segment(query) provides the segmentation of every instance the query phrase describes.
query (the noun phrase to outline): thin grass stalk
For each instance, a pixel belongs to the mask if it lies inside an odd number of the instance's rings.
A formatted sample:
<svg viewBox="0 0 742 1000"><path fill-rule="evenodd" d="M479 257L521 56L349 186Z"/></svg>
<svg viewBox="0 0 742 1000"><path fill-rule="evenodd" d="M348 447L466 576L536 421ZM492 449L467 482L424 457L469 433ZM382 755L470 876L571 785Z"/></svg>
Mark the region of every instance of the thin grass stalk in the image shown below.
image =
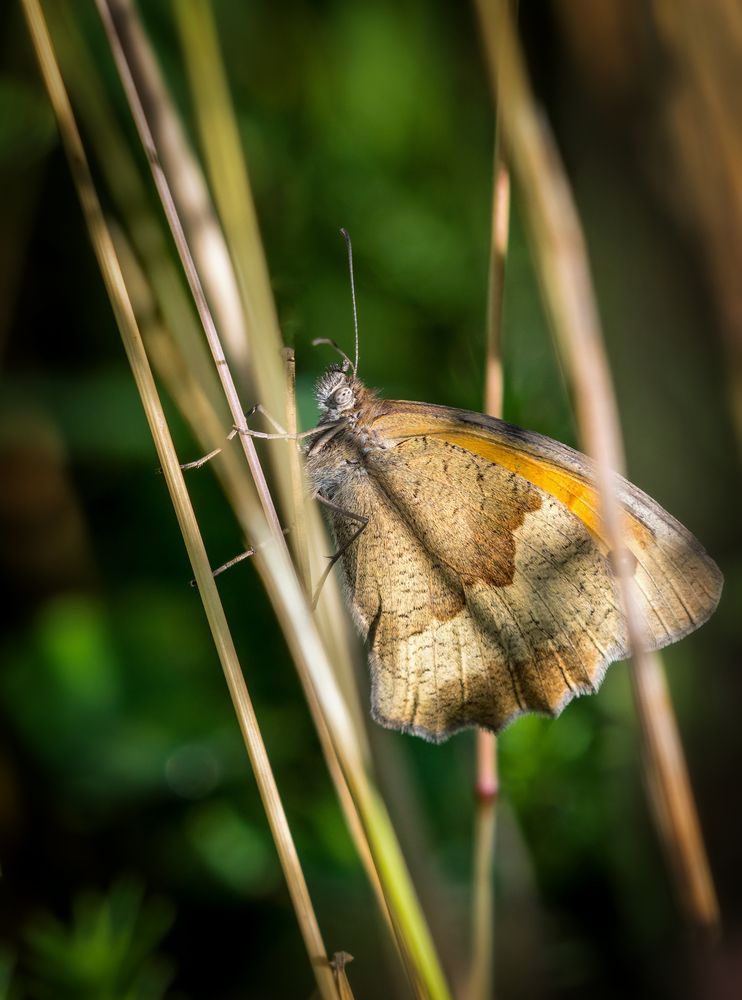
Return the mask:
<svg viewBox="0 0 742 1000"><path fill-rule="evenodd" d="M502 350L505 282L505 271L509 239L510 197L510 174L504 154L498 113L496 117L496 133L493 160L493 181L491 235L487 308L487 341L486 364L485 405L487 414L501 418L503 410L503 388L504 384Z"/></svg>
<svg viewBox="0 0 742 1000"><path fill-rule="evenodd" d="M306 485L298 449L290 448L289 469L293 498L292 509L294 513L294 532L290 542L297 566L298 573L308 598L312 596L312 582L309 558L305 510ZM284 348L287 384L286 427L289 435L296 435L298 431L298 424L296 400L296 364L295 353L292 348Z"/></svg>
<svg viewBox="0 0 742 1000"><path fill-rule="evenodd" d="M194 436L206 449L209 443L220 439L222 426L216 413L204 398L200 386L193 378L178 351L173 339L159 321L154 295L126 237L116 226L111 226L111 234L145 347L156 371L179 410L190 425ZM305 692L320 733L320 740L335 787L353 839L375 893L382 914L389 924L393 943L399 949L388 908L362 825L330 739L313 689L309 686ZM226 452L217 457L214 464L226 495L235 507L239 506L239 496L245 487L235 490L235 480L241 481L244 468L234 452Z"/></svg>
<svg viewBox="0 0 742 1000"><path fill-rule="evenodd" d="M156 114L149 114L157 139L158 156L173 178L172 197L188 227L187 236L210 307L216 316L230 359L242 382L249 386L250 360L245 332L245 320L224 237L218 224L203 176L186 140L178 115L169 115L162 119ZM144 104L149 112L167 106L168 96L153 53L145 41L144 33L131 3L112 0L106 6L116 23L118 31L127 39L135 61L135 75L147 84L142 89Z"/></svg>
<svg viewBox="0 0 742 1000"><path fill-rule="evenodd" d="M184 55L201 139L201 149L215 203L231 258L247 325L247 335L253 357L251 369L259 400L273 416L283 421L286 410L286 388L278 362L282 341L271 285L237 123L233 110L211 6L208 0L174 0L173 9ZM286 477L279 485L281 489L290 489L290 484ZM137 17L133 7L131 17Z"/></svg>
<svg viewBox="0 0 742 1000"><path fill-rule="evenodd" d="M476 757L474 859L472 903L472 950L469 1000L489 1000L494 994L494 870L499 782L497 759L497 738L493 733L479 729L476 735ZM503 154L499 117L496 113L496 133L493 157L493 176L487 316L487 339L485 373L485 412L495 417L502 418L503 388L503 372L502 349L505 266L508 246L510 193L509 172Z"/></svg>
<svg viewBox="0 0 742 1000"><path fill-rule="evenodd" d="M274 416L290 405L283 386L280 395L274 389L276 363L279 357L280 332L245 159L223 61L211 4L206 0L176 0L174 10L208 175L237 276L237 282L249 322L247 331L252 340L256 386L267 393L260 400ZM359 643L348 629L348 621L336 575L331 575L325 582L316 612L319 629L359 733L364 733L364 715L358 695L354 662ZM315 580L325 569L328 540L316 504L302 503L301 517L304 524L312 574ZM280 505L294 523L297 518L295 474L302 461L292 448L288 460L274 463Z"/></svg>
<svg viewBox="0 0 742 1000"><path fill-rule="evenodd" d="M180 31L208 169L219 213L236 268L243 301L250 320L248 326L255 343L254 368L269 365L270 349L280 333L247 172L223 66L211 6L202 0L189 0L186 4L175 2L176 20ZM345 781L319 704L310 685L305 685L305 692L324 754L348 827L377 898L383 916L393 932L392 920L358 813ZM288 464L293 501L287 505L293 512L291 545L299 563L299 573L307 595L311 597L312 587L308 550L307 521L317 512L306 504L307 489L299 452L290 447ZM288 376L285 397L287 429L291 435L297 432L295 397L295 361L293 351L284 350ZM350 658L345 650L343 675L355 694ZM326 581L325 589L335 591L336 606L339 602L335 581ZM324 539L316 523L311 537ZM399 943L394 932L392 938L399 952ZM266 329L270 330L270 338L261 336Z"/></svg>
<svg viewBox="0 0 742 1000"><path fill-rule="evenodd" d="M477 0L493 94L497 94L509 162L525 196L524 208L544 300L560 354L570 381L583 448L594 460L603 526L613 552L624 553L621 509L614 492L614 474L623 470L624 462L617 408L591 281L584 239L566 176L550 132L533 99L508 0ZM617 558L619 586L632 657L632 681L640 730L650 805L684 911L692 924L707 931L718 926L718 906L667 684L659 658L646 652L627 560Z"/></svg>
<svg viewBox="0 0 742 1000"><path fill-rule="evenodd" d="M280 333L247 170L223 62L211 5L207 0L175 0L174 9L185 58L206 163L216 203L235 266L244 306L250 319L248 326L256 342L254 366L258 369L271 361L266 349ZM326 546L326 538L319 525L315 506L306 504L307 488L299 452L291 447L288 459L293 502L283 505L292 510L293 537L288 540L296 556L306 595L313 593L308 546L312 538L315 567L318 561L318 546ZM386 921L392 923L359 817L338 763L317 702L309 687L306 693L329 770L349 828ZM350 696L358 726L363 731L350 654L341 637L333 643L333 666L340 667L339 678L346 698ZM322 609L333 606L331 640L337 635L337 618L345 619L335 578L324 582ZM295 363L293 352L285 351L290 375L286 403L288 433L297 433L294 387ZM329 621L326 614L319 625L326 641ZM261 333L268 328L272 336L264 338Z"/></svg>
<svg viewBox="0 0 742 1000"><path fill-rule="evenodd" d="M403 953L413 974L416 991L434 998L448 998L448 988L384 805L366 772L361 746L313 620L307 601L294 571L252 440L244 432L240 437L265 517L252 524L255 552L254 561L279 618L291 653L303 675L309 679L319 700L345 776L358 807ZM105 0L96 0L130 106L199 313L236 427L245 430L245 419L184 232L124 48ZM167 107L157 108L159 115L167 114ZM117 8L130 6L117 2Z"/></svg>
<svg viewBox="0 0 742 1000"><path fill-rule="evenodd" d="M55 113L91 240L115 314L189 556L207 617L255 775L321 996L326 1000L338 1000L335 982L267 754L213 578L206 553L144 348L110 233L99 202L85 153L59 70L39 0L23 0L23 8L44 81Z"/></svg>
<svg viewBox="0 0 742 1000"><path fill-rule="evenodd" d="M158 320L156 302L148 281L124 233L115 226L111 226L111 233L144 344L157 372L178 409L190 425L194 436L206 449L209 443L221 438L222 424L184 363L171 336ZM392 940L402 960L390 915L362 824L346 782L312 687L308 685L305 690L333 782L351 834L376 896L382 915L389 925ZM240 491L234 489L234 480L239 478L244 466L235 467L236 455L228 451L217 457L215 466L226 495L236 508ZM293 361L293 352L288 351L287 366ZM291 413L289 409L288 431L292 428ZM295 523L295 533L300 531L298 519ZM289 386L293 379L289 373Z"/></svg>
<svg viewBox="0 0 742 1000"><path fill-rule="evenodd" d="M195 440L202 444L205 452L211 444L222 441L224 420L214 407L179 349L179 345L161 318L160 303L150 282L151 276L140 262L127 235L118 224L109 220L109 228L141 335L154 371L190 428ZM247 493L247 504L257 505L244 464L234 450L225 450L214 459L213 466L227 496L234 504Z"/></svg>
<svg viewBox="0 0 742 1000"><path fill-rule="evenodd" d="M387 924L392 941L403 964L406 958L399 945L398 936L374 862L373 856L354 800L347 785L321 711L321 707L310 688L307 692L310 707L328 768L334 785L351 835L376 897L381 913ZM306 529L306 487L299 451L292 448L290 459L290 472L294 491L295 531L294 548L299 566L299 573L308 599L312 594L312 586ZM297 415L295 393L295 357L293 349L286 348L284 352L287 376L287 429L290 434L297 434ZM336 969L339 985L346 981L345 967L342 962Z"/></svg>
<svg viewBox="0 0 742 1000"><path fill-rule="evenodd" d="M123 233L114 229L114 237L127 285L131 289L135 312L151 318L142 327L142 334L148 350L153 356L157 369L176 405L190 425L195 438L200 441L205 451L216 441L221 440L221 425L215 412L201 407L200 388L191 377L167 331L155 319L154 302L147 281ZM416 980L405 952L400 951L399 938L400 930L395 928L363 826L342 773L336 774L339 764L334 757L328 759L328 765L353 838L376 895L379 907L392 932L391 939L412 982ZM234 509L238 512L248 509L244 501L245 489L244 465L240 464L234 451L225 450L213 461L217 474ZM305 692L311 707L316 701L311 685ZM245 529L247 538L250 529Z"/></svg>
<svg viewBox="0 0 742 1000"><path fill-rule="evenodd" d="M497 760L497 743L494 734L478 730L476 742L477 775L475 792L476 796L473 856L472 919L472 945L470 974L467 995L470 1000L487 1000L494 996L494 945L495 941L494 890L494 870L497 822L497 800L499 794ZM484 795L479 791L480 787L486 789Z"/></svg>
<svg viewBox="0 0 742 1000"><path fill-rule="evenodd" d="M187 160L166 175L150 125L150 117L162 121L164 108L156 106L147 114L134 77L130 60L132 50L136 53L135 64L140 67L149 61L149 48L139 44L138 24L130 14L129 4L120 0L95 0L132 114L149 162L154 180L216 368L249 467L253 478L265 519L265 526L259 525L259 536L254 541L254 545L262 547L271 541L288 556L280 523L257 454L253 439L249 435L245 415L237 392L194 258L172 192L169 176L178 176L184 164L191 174L193 166ZM118 28L125 24L128 33L120 36ZM229 270L228 258L222 269ZM148 70L148 79L153 74Z"/></svg>
<svg viewBox="0 0 742 1000"><path fill-rule="evenodd" d="M224 430L229 421L212 362L204 363L208 355L196 327L193 311L171 262L160 228L153 220L141 179L106 96L103 81L80 38L76 22L55 8L52 28L56 25L69 70L71 86L114 199L127 223L135 248L155 293L157 305L167 324L151 344L169 378L167 384L195 438L201 442L205 451L211 451L224 443ZM254 491L238 485L239 473L227 452L214 465L237 515L254 506ZM337 622L343 611L323 599L320 609ZM350 705L358 731L363 731L361 708L357 700ZM288 456L292 470L300 462L295 449L289 447ZM347 682L342 688L346 698L356 690ZM168 347L168 328L178 342ZM337 588L332 581L328 581L324 595ZM349 665L345 675L352 674ZM203 399L205 393L211 406Z"/></svg>

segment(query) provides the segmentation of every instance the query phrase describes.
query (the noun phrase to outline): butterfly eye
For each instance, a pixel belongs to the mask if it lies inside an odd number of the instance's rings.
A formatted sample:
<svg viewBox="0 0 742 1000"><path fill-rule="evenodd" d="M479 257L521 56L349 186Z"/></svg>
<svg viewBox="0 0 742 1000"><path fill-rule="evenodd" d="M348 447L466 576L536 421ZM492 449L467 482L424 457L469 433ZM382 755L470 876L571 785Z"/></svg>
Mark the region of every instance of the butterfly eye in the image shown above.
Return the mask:
<svg viewBox="0 0 742 1000"><path fill-rule="evenodd" d="M353 398L352 390L347 386L343 386L336 391L333 398L333 402L337 408L343 408L347 406L352 402Z"/></svg>

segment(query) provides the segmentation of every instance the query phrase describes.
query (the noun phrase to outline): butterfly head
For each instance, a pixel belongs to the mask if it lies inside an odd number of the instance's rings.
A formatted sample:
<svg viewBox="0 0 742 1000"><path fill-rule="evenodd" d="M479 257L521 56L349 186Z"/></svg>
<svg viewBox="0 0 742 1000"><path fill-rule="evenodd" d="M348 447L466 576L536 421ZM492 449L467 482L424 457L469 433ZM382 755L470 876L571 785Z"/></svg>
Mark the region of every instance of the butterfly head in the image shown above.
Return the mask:
<svg viewBox="0 0 742 1000"><path fill-rule="evenodd" d="M353 372L347 364L330 366L320 378L315 386L315 395L323 422L333 422L347 417L357 406L357 393L358 383Z"/></svg>

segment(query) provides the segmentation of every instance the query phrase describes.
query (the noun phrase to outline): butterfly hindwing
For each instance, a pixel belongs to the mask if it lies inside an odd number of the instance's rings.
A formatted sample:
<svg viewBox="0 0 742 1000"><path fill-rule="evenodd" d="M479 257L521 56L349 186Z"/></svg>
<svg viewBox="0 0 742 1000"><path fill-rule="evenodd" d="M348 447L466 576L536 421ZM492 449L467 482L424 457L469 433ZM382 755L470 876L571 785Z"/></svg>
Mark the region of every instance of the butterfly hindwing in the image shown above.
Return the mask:
<svg viewBox="0 0 742 1000"><path fill-rule="evenodd" d="M597 689L607 664L626 652L612 573L583 524L553 497L512 472L439 438L419 436L367 454L365 470L346 480L333 499L341 504L353 501L370 523L343 558L348 592L357 620L370 642L374 714L378 721L437 741L466 726L479 725L498 730L526 710L557 714L573 696ZM334 518L340 546L352 527Z"/></svg>

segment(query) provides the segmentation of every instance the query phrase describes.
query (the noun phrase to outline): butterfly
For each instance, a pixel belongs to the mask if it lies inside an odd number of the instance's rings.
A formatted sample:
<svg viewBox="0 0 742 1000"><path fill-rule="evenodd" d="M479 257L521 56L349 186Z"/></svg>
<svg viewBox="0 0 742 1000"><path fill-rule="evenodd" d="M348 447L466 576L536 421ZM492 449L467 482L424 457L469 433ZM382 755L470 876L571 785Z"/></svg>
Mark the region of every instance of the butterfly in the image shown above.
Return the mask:
<svg viewBox="0 0 742 1000"><path fill-rule="evenodd" d="M379 724L439 742L461 729L478 726L498 732L526 711L557 716L574 697L597 691L608 665L629 655L613 556L603 528L593 466L587 457L561 443L488 416L446 406L382 399L358 378L349 359L326 370L315 390L321 417L305 451L307 474L329 517L349 606L358 628L368 643L372 686L372 715ZM647 647L659 650L703 625L718 605L723 580L719 569L690 532L640 489L617 475L616 488Z"/></svg>

